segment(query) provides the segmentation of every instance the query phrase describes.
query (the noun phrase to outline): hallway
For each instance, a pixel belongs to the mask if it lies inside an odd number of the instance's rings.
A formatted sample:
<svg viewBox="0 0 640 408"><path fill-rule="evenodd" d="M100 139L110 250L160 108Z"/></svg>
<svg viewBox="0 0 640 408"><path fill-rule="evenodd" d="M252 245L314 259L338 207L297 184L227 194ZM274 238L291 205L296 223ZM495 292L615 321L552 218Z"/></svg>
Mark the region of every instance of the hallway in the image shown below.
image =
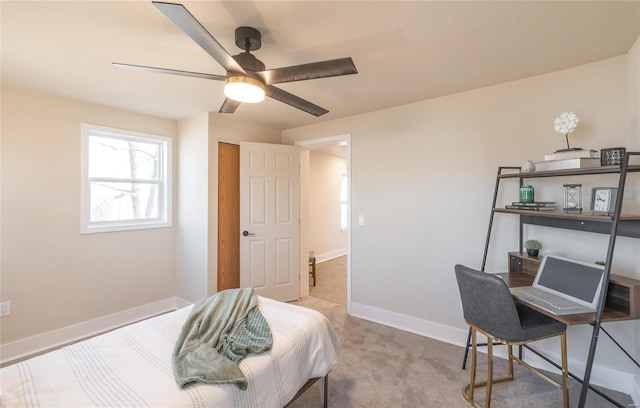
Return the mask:
<svg viewBox="0 0 640 408"><path fill-rule="evenodd" d="M334 303L346 306L346 301L347 297L346 293L347 261L347 254L333 259L316 264L316 273L317 281L316 286L310 286L310 296L322 299Z"/></svg>

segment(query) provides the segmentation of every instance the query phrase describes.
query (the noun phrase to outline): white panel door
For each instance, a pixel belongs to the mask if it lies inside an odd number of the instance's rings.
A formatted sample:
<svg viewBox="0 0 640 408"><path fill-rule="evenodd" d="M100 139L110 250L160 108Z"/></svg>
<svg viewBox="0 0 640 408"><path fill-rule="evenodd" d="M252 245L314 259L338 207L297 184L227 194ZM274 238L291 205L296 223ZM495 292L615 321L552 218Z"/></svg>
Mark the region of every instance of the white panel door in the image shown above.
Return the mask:
<svg viewBox="0 0 640 408"><path fill-rule="evenodd" d="M258 295L284 301L298 300L300 290L299 245L299 150L297 146L241 142L240 150L240 287L253 287Z"/></svg>

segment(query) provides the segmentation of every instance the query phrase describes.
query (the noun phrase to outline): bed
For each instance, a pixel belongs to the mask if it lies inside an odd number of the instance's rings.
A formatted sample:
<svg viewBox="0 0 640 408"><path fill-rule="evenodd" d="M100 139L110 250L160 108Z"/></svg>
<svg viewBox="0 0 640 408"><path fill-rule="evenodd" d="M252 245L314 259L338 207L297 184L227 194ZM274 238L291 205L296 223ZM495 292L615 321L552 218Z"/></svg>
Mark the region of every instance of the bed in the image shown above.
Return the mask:
<svg viewBox="0 0 640 408"><path fill-rule="evenodd" d="M191 310L192 306L139 322L1 369L0 374L0 407L210 407L284 407L308 387L315 379L327 378L329 372L337 368L340 341L328 319L316 311L258 296L259 309L269 324L273 338L272 350L257 354L250 354L238 364L248 382L247 390L243 391L233 384L200 384L180 389L174 380L171 362L171 352L183 324Z"/></svg>

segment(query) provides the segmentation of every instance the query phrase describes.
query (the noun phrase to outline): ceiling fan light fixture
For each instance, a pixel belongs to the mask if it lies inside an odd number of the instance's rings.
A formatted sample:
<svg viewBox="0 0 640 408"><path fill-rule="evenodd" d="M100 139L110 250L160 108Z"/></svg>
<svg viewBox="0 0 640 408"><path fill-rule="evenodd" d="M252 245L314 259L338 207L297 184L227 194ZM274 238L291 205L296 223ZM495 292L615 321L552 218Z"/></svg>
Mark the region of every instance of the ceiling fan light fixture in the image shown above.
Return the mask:
<svg viewBox="0 0 640 408"><path fill-rule="evenodd" d="M236 101L244 103L255 103L262 102L265 98L265 92L264 85L259 81L250 77L240 76L231 76L226 79L224 90L225 96Z"/></svg>

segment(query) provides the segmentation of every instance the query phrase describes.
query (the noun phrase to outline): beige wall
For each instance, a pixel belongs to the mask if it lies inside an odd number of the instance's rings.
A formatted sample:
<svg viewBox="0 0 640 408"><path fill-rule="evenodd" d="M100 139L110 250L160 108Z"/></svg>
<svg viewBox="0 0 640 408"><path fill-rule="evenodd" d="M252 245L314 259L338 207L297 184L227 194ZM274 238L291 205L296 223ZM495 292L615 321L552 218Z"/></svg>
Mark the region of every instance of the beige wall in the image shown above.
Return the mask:
<svg viewBox="0 0 640 408"><path fill-rule="evenodd" d="M315 251L315 255L321 259L330 258L341 252L346 252L346 231L340 231L340 222L341 218L340 209L341 176L347 174L347 160L341 157L312 150L310 154L309 183L309 242L310 250Z"/></svg>
<svg viewBox="0 0 640 408"><path fill-rule="evenodd" d="M209 173L209 140L208 133L209 119L207 113L203 113L195 117L179 121L179 134L178 153L180 158L178 173L178 193L179 201L176 207L177 212L176 273L176 295L180 298L192 302L207 296L207 286L208 278L207 273L209 258L208 248L209 232L208 227L211 220L209 214L209 202L208 187L211 181Z"/></svg>
<svg viewBox="0 0 640 408"><path fill-rule="evenodd" d="M631 49L628 54L628 71L629 105L630 141L631 144L640 145L640 36Z"/></svg>
<svg viewBox="0 0 640 408"><path fill-rule="evenodd" d="M175 295L174 266L175 231L171 228L80 235L80 123L84 122L172 137L176 136L176 121L158 118L31 91L2 88L2 187L1 300L11 302L11 315L2 317L1 344L169 298Z"/></svg>
<svg viewBox="0 0 640 408"><path fill-rule="evenodd" d="M623 56L567 70L440 98L305 127L283 131L283 143L290 143L342 134L351 134L352 219L351 280L354 309L369 312L379 321L410 318L460 328L458 342L463 344L465 332L453 268L457 262L479 269L481 263L497 167L501 165L519 165L527 159L542 160L544 155L563 147L564 139L553 130L553 120L563 111L574 110L582 121L570 138L572 146L595 149L619 145L638 150L639 142L629 141L628 78L629 57ZM606 236L532 227L525 234L541 240L547 250L590 261L602 259L606 252ZM486 271L506 271L508 250L517 250L517 218L497 217ZM640 279L634 256L640 249L639 240L618 239L614 269ZM562 201L562 179L536 183L540 199ZM572 338L572 358L584 361L588 328L580 328ZM638 341L638 325L634 323L610 327L630 347ZM626 371L633 370L614 350L610 358L600 363ZM613 184L612 179L581 179L587 192L596 183ZM517 199L516 185L499 196L503 203ZM358 226L356 221L359 214L365 215L366 225ZM598 349L612 351L606 342ZM630 190L639 188L636 182Z"/></svg>

